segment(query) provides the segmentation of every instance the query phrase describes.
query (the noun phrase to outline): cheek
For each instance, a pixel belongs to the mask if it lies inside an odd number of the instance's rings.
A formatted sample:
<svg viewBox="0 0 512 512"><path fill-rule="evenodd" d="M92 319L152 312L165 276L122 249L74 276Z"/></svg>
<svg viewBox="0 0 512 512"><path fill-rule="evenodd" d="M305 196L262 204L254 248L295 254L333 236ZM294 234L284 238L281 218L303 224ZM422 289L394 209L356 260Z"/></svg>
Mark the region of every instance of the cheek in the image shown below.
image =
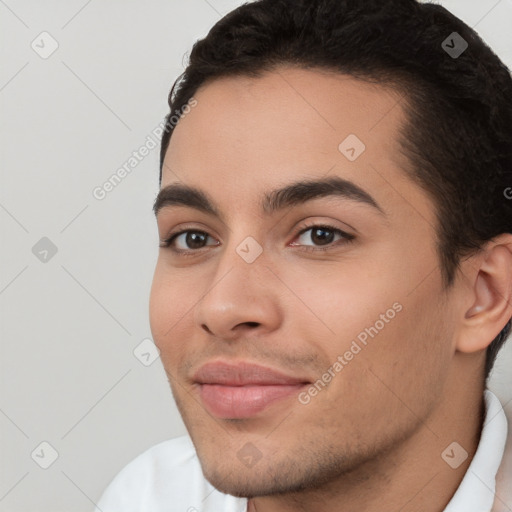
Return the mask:
<svg viewBox="0 0 512 512"><path fill-rule="evenodd" d="M172 311L171 299L169 301L169 291L164 281L164 275L161 270L161 265L159 260L154 273L150 294L149 303L149 317L150 325L154 341L160 349L160 344L165 331L165 327L168 323L168 311Z"/></svg>
<svg viewBox="0 0 512 512"><path fill-rule="evenodd" d="M390 407L405 420L410 414L408 407L420 414L426 413L442 392L449 370L451 344L450 339L451 335L449 315L437 301L440 293L436 277L429 283L425 283L412 294L398 288L391 294L382 293L383 301L379 301L384 307L373 309L368 323L352 338L361 349L352 359L346 369L346 376L351 385L362 391L379 414L385 414L386 407ZM387 311L384 306L392 306Z"/></svg>
<svg viewBox="0 0 512 512"><path fill-rule="evenodd" d="M156 267L151 288L149 302L149 320L154 342L161 351L164 358L168 345L179 346L180 340L184 340L183 329L191 312L192 305L198 300L199 294L194 289L189 280L183 280L175 273L165 269L165 264L159 260Z"/></svg>
<svg viewBox="0 0 512 512"><path fill-rule="evenodd" d="M400 373L405 380L407 376L430 379L429 372L440 372L449 351L447 324L441 320L447 314L443 305L438 304L441 288L439 272L435 272L425 279L433 267L430 263L404 254L402 258L352 259L323 271L313 272L309 269L294 269L294 291L309 312L301 305L289 311L295 322L301 325L299 330L310 340L316 340L316 349L333 362L348 351L347 357L352 361L357 359L366 367L374 367L391 379L397 378Z"/></svg>
<svg viewBox="0 0 512 512"><path fill-rule="evenodd" d="M365 330L371 328L377 322L380 331L382 327L381 314L390 322L400 314L395 309L402 309L396 304L401 295L392 277L392 268L378 268L374 265L365 266L363 260L340 263L327 268L312 270L311 268L293 269L293 277L290 273L294 292L300 300L290 312L295 322L302 324L303 332L307 332L309 325L310 339L315 339L313 327L320 329L315 332L329 337L331 341L323 349L336 357L355 338L361 333L363 339Z"/></svg>

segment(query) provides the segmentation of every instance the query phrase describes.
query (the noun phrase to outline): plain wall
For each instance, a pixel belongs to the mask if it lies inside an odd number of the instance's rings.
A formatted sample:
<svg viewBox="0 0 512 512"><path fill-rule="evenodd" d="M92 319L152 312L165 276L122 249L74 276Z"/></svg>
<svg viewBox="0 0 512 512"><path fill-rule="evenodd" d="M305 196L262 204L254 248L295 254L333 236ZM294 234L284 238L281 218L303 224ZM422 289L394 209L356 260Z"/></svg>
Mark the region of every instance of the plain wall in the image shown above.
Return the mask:
<svg viewBox="0 0 512 512"><path fill-rule="evenodd" d="M0 367L0 512L84 512L92 509L106 485L125 464L151 445L185 433L159 359L147 367L132 353L143 340L151 337L148 316L148 297L159 243L151 206L158 190L158 148L154 149L101 201L92 194L141 147L167 113L167 96L172 83L183 70L184 57L196 39L203 37L219 17L243 2L231 0L71 1L6 1L0 3L0 108L0 221L1 231L0 276L1 340ZM512 67L512 2L508 0L461 0L439 2L474 27L508 65ZM491 386L509 408L512 403L512 343L501 352ZM52 449L41 443L48 442L58 453L58 459L46 470L39 466L51 461ZM56 41L59 48L47 58L39 56L51 50Z"/></svg>

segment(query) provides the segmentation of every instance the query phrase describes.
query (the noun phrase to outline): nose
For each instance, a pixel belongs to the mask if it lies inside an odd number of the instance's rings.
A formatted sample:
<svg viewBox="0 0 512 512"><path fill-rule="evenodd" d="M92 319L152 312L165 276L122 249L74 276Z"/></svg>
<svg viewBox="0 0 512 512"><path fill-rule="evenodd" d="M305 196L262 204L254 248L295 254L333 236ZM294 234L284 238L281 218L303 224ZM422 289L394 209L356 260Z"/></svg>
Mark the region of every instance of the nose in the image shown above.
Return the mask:
<svg viewBox="0 0 512 512"><path fill-rule="evenodd" d="M280 325L282 313L279 303L275 275L268 269L264 252L252 263L247 262L236 252L235 248L226 248L225 252L219 257L218 262L209 280L205 285L204 296L196 305L194 313L194 320L196 325L217 338L225 340L234 340L252 335L267 333L277 329Z"/></svg>

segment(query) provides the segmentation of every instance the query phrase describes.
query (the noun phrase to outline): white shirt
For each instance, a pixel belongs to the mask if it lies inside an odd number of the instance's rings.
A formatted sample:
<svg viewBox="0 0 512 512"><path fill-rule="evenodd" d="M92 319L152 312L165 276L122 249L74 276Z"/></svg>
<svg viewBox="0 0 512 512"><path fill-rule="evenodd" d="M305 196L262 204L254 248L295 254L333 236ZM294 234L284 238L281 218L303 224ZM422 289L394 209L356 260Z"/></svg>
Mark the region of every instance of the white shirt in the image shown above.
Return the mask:
<svg viewBox="0 0 512 512"><path fill-rule="evenodd" d="M138 456L122 469L105 490L94 512L247 512L247 499L230 496L216 490L204 477L193 445L188 435L157 444ZM497 397L489 390L484 391L485 410L484 424L477 450L461 483L444 512L512 512L512 435L507 439L507 420L504 410Z"/></svg>

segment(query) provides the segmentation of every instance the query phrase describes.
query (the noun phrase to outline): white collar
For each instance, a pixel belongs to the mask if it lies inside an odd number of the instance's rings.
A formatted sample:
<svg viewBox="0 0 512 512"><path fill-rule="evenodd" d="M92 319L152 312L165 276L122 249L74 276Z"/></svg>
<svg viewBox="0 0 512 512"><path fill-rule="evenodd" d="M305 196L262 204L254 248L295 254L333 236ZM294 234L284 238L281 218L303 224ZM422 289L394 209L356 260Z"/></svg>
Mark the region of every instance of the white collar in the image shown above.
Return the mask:
<svg viewBox="0 0 512 512"><path fill-rule="evenodd" d="M476 452L460 485L447 506L443 512L491 512L495 500L496 486L496 477L503 458L507 436L507 419L500 400L487 388L484 392L485 412L485 417L480 439ZM497 503L501 496L497 495L496 499Z"/></svg>

